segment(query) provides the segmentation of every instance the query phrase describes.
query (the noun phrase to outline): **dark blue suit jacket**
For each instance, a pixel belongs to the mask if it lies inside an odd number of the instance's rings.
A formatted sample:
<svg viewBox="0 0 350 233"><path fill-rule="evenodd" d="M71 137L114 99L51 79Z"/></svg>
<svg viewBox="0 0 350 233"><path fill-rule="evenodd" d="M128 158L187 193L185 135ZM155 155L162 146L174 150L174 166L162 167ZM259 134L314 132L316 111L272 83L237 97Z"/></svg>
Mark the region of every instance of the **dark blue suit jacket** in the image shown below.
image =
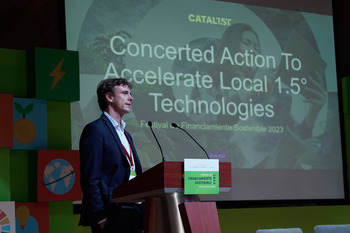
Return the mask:
<svg viewBox="0 0 350 233"><path fill-rule="evenodd" d="M80 140L80 159L81 187L83 192L82 207L82 211L80 221L80 225L92 225L96 224L101 220L107 217L107 212L110 206L119 205L111 201L113 190L123 183L128 181L130 173L130 167L122 144L112 124L106 115L102 114L100 118L86 125L82 133ZM142 170L140 161L133 143L132 137L128 132L124 131L127 138L131 146L135 162L137 175L141 174Z"/></svg>

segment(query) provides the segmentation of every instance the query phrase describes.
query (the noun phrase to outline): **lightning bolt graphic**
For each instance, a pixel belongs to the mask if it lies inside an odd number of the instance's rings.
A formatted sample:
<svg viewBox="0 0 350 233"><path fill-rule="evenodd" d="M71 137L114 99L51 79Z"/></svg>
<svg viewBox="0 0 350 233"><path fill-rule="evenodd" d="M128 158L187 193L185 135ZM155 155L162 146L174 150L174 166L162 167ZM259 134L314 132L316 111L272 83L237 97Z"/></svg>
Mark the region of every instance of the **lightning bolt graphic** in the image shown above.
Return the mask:
<svg viewBox="0 0 350 233"><path fill-rule="evenodd" d="M64 72L60 71L63 63L64 61L64 57L60 62L54 69L50 74L50 76L54 77L54 78L51 89L52 90L57 84L65 74L67 72Z"/></svg>

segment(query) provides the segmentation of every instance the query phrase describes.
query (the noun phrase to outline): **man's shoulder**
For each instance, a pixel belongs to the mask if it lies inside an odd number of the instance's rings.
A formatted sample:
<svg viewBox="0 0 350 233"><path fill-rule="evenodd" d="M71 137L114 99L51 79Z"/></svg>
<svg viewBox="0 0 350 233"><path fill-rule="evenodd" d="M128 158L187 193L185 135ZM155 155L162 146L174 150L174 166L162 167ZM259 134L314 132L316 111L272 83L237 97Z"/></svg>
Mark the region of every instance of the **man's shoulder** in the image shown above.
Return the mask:
<svg viewBox="0 0 350 233"><path fill-rule="evenodd" d="M87 125L94 125L98 124L103 123L103 121L101 117L99 118L98 118L88 123Z"/></svg>
<svg viewBox="0 0 350 233"><path fill-rule="evenodd" d="M106 121L107 123L108 119L103 113L100 117L88 123L87 125L94 125L103 124L101 123L105 124Z"/></svg>
<svg viewBox="0 0 350 233"><path fill-rule="evenodd" d="M101 117L93 121L88 123L89 124L86 124L84 128L87 129L96 128L100 128L104 126L106 126L106 124L107 120L103 118L103 114Z"/></svg>

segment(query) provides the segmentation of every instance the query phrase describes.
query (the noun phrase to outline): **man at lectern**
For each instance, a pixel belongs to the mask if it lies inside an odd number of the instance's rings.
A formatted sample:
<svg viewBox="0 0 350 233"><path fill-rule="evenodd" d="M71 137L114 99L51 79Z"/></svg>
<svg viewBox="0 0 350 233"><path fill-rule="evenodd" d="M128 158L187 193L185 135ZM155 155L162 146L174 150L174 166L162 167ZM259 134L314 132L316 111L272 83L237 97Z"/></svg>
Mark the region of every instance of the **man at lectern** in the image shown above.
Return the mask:
<svg viewBox="0 0 350 233"><path fill-rule="evenodd" d="M119 203L113 202L112 197L113 190L123 183L142 173L141 164L135 148L133 142L131 135L125 130L125 123L122 119L123 115L130 112L131 104L133 100L130 90L132 86L125 78L114 78L112 79L105 79L98 84L97 91L98 104L103 113L100 118L86 125L82 133L80 140L80 157L81 187L83 192L82 207L82 211L79 225L91 226L92 233L108 232L129 233L138 233L142 232L143 221L142 206L136 203Z"/></svg>

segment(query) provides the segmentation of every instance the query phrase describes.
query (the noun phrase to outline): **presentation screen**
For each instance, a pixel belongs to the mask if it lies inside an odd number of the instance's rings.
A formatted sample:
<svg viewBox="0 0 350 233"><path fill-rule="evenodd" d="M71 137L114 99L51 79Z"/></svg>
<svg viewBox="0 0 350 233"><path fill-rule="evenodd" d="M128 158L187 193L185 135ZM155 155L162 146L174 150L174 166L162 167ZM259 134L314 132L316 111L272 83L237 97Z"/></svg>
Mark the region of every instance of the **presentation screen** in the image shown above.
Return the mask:
<svg viewBox="0 0 350 233"><path fill-rule="evenodd" d="M67 49L79 51L80 67L80 101L71 103L72 149L77 149L81 131L86 124L100 117L101 113L97 105L96 86L102 79L124 77L133 84L132 93L134 99L131 112L125 115L126 129L132 136L145 171L162 161L162 150L166 161L182 161L186 158L217 159L221 162L230 162L232 167L232 190L217 195L203 196L204 200L240 201L253 200L305 200L344 199L344 191L341 137L338 98L338 92L334 46L331 1L317 1L313 10L302 1L296 1L297 7L281 7L261 1L250 5L223 1L195 0L158 0L142 1L120 0L86 1L70 0L65 3L66 15ZM149 126L149 120L162 148L157 144ZM319 12L317 6L324 7Z"/></svg>

